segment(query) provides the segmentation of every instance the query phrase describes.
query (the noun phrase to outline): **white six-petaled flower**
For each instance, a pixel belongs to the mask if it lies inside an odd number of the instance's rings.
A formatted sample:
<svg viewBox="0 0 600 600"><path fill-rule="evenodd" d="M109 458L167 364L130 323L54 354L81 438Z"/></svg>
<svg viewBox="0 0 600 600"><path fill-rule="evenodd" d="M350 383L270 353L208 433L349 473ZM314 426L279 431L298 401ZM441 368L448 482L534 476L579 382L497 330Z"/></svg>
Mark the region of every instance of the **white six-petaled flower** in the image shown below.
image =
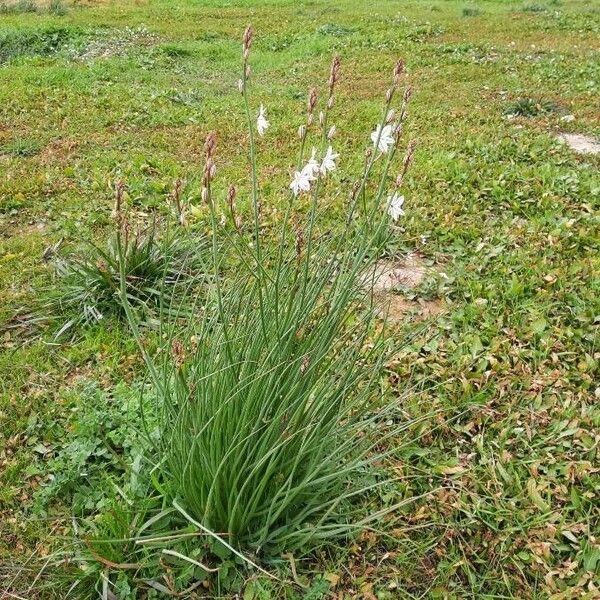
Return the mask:
<svg viewBox="0 0 600 600"><path fill-rule="evenodd" d="M315 180L316 176L319 171L319 165L316 159L317 150L313 146L311 154L311 157L303 169L302 172L308 176L310 180Z"/></svg>
<svg viewBox="0 0 600 600"><path fill-rule="evenodd" d="M371 134L371 139L375 147L382 153L387 153L390 147L394 145L393 128L391 124L388 124L382 127L379 123Z"/></svg>
<svg viewBox="0 0 600 600"><path fill-rule="evenodd" d="M335 153L331 145L330 145L323 159L320 168L320 172L324 177L328 171L334 171L336 168L335 160L339 157L339 154Z"/></svg>
<svg viewBox="0 0 600 600"><path fill-rule="evenodd" d="M266 118L266 110L262 104L260 106L259 113L256 124L258 133L262 137L269 126L270 125Z"/></svg>
<svg viewBox="0 0 600 600"><path fill-rule="evenodd" d="M395 191L389 198L388 203L388 213L394 221L397 221L399 217L404 215L405 213L402 207L404 203L404 196L400 195Z"/></svg>
<svg viewBox="0 0 600 600"><path fill-rule="evenodd" d="M295 197L302 192L306 192L310 191L311 183L316 179L319 171L324 177L328 171L332 171L336 169L335 161L340 156L335 152L330 144L320 165L316 158L317 154L316 148L312 147L311 157L301 171L296 171L290 185Z"/></svg>
<svg viewBox="0 0 600 600"><path fill-rule="evenodd" d="M306 168L301 171L295 171L294 177L290 184L290 188L292 189L294 196L298 196L301 192L305 191L306 192L310 191L310 185L313 178L311 174L308 171L307 173Z"/></svg>

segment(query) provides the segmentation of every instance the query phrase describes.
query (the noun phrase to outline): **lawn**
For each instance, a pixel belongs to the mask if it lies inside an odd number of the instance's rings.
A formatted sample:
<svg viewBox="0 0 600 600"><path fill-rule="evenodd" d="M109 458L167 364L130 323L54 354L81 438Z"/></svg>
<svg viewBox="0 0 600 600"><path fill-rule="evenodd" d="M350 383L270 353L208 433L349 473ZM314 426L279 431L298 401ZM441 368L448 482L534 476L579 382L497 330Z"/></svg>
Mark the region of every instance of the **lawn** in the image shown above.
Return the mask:
<svg viewBox="0 0 600 600"><path fill-rule="evenodd" d="M408 130L419 146L403 188L406 214L392 240L389 261L417 255L423 279L397 291L394 336L403 343L380 382L383 395L402 399L407 431L389 445L385 468L393 477L368 500L374 510L403 504L362 534L309 554L285 555L270 565L281 581L271 581L225 555L219 571L188 597L301 598L598 598L600 594L600 462L600 346L600 155L575 153L557 135L577 132L600 140L600 0L480 0L474 3L456 0L218 0L79 1L59 3L0 3L0 593L7 598L64 598L70 572L55 558L73 552L77 521L107 509L107 490L129 476L138 393L147 378L142 360L128 328L113 319L56 339L57 324L31 321L31 307L52 293L53 275L50 248L62 240L59 252L76 251L84 240L103 242L110 230L115 181L126 181L128 204L141 214L164 213L176 178L186 179L185 193L196 228L210 228L200 195L204 139L210 129L218 131L216 188L223 194L230 182L240 183L239 211L248 212L246 140L242 100L237 88L242 33L249 22L256 30L252 61L253 103L266 105L271 126L258 149L267 230L281 215L308 88L326 83L332 56L340 54L342 67L334 118L340 166L328 188L332 224L344 199L337 191L361 168L361 153L376 122L394 62L402 56L413 91ZM123 576L118 588L120 600L146 597ZM156 589L147 597L167 597Z"/></svg>

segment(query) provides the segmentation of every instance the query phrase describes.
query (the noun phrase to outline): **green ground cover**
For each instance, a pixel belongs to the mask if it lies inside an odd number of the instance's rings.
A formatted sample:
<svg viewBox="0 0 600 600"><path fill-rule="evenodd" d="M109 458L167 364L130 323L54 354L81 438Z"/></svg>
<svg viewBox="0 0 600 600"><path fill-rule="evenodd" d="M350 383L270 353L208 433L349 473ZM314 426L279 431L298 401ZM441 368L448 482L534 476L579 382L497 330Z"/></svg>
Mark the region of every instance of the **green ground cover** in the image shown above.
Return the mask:
<svg viewBox="0 0 600 600"><path fill-rule="evenodd" d="M405 416L418 421L388 460L399 481L379 491L380 508L414 497L376 530L312 557L283 560L277 567L290 585L249 578L243 598L597 598L600 593L599 427L600 217L600 157L576 154L556 138L557 132L576 132L600 138L600 2L594 0L526 1L424 1L160 0L150 2L0 3L0 591L23 597L61 598L60 573L42 569L45 558L73 536L73 516L90 514L106 505L106 477L117 480L135 442L130 432L144 369L131 336L114 321L79 331L72 339L55 341L47 328L25 324L22 316L53 279L43 251L62 239L67 252L85 239L103 240L109 230L115 180L126 180L129 204L141 212L166 211L166 198L178 176L187 180L186 196L201 227L207 217L199 199L202 145L208 130L217 129L220 193L231 181L240 185L239 209L248 211L244 121L237 85L241 32L250 21L257 31L253 54L254 101L268 106L269 140L258 143L267 222L278 220L291 165L290 141L302 119L307 89L326 80L332 54L342 58L336 144L341 156L336 182L346 183L360 167L360 151L377 120L381 97L396 57L404 57L414 93L409 128L419 147L404 189L406 214L393 248L398 257L415 251L439 273L403 295L416 306L398 321L396 335L412 341L391 363L383 386L388 394L406 394ZM208 580L204 594L229 598L233 592L225 567L218 580ZM417 313L426 301L435 301L441 313L423 322ZM337 219L335 185L331 185L331 220Z"/></svg>

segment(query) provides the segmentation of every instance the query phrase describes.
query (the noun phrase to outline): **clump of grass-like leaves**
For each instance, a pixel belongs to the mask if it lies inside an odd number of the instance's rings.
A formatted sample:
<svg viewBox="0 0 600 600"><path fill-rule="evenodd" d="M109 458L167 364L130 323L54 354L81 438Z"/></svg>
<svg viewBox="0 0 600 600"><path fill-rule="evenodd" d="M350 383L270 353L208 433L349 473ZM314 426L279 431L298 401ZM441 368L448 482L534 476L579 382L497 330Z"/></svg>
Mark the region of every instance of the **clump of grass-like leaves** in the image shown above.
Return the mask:
<svg viewBox="0 0 600 600"><path fill-rule="evenodd" d="M0 14L36 13L40 11L41 7L33 0L17 0L15 1L5 0L0 3ZM62 16L66 14L67 10L62 0L50 0L47 7L49 13L59 16Z"/></svg>
<svg viewBox="0 0 600 600"><path fill-rule="evenodd" d="M52 14L59 16L64 16L68 12L63 0L51 0L48 7L48 11Z"/></svg>
<svg viewBox="0 0 600 600"><path fill-rule="evenodd" d="M526 97L517 99L507 107L504 114L510 117L526 117L530 118L539 116L544 114L560 112L560 107L554 102L535 99L535 98Z"/></svg>
<svg viewBox="0 0 600 600"><path fill-rule="evenodd" d="M15 2L0 2L0 14L21 13L32 13L38 11L38 7L36 3L32 0L18 0Z"/></svg>
<svg viewBox="0 0 600 600"><path fill-rule="evenodd" d="M464 7L462 12L463 16L468 17L474 17L479 16L482 14L480 9L476 7Z"/></svg>
<svg viewBox="0 0 600 600"><path fill-rule="evenodd" d="M157 498L161 508L126 533L131 553L119 555L119 560L139 564L138 578L148 577L149 552L153 547L163 560L175 558L204 578L224 551L260 569L255 561L279 556L282 552L308 553L330 540L355 533L384 515L365 510L364 501L387 477L375 467L385 454L385 442L404 427L397 401L384 400L380 392L383 367L391 349L385 328L375 327L375 306L368 276L390 233L390 219L401 217L403 198L398 192L415 150L411 142L395 177L390 176L402 137L411 88L406 89L398 113L392 107L404 68L398 61L380 122L372 134L363 169L350 188L344 215L335 231L321 231L319 219L330 176L339 157L332 148L336 128L329 122L340 71L340 58L334 58L322 110L314 120L320 99L314 90L309 94L307 122L299 128L299 153L283 216L273 237L265 239L255 133L264 136L270 124L262 104L255 124L250 106L248 61L253 34L249 27L244 34L242 77L239 84L248 124L252 211L250 221L236 211L236 186L230 186L223 207L213 189L218 154L215 132L207 135L201 197L208 209L212 234L212 280L202 296L191 296L187 315L170 313L161 320L161 348L155 356L147 354L130 297L123 236L117 238L121 270L121 295L127 318L147 362L156 400L143 411L148 427L147 469L151 470L148 497ZM185 541L190 552L190 535L208 536L213 546L194 545L192 555L172 547ZM235 273L221 277L225 261L236 260ZM137 548L129 542L142 530L146 536ZM309 159L307 155L308 139L315 140ZM96 559L103 544L96 538ZM107 544L114 550L114 538Z"/></svg>
<svg viewBox="0 0 600 600"><path fill-rule="evenodd" d="M522 12L537 13L542 13L547 11L548 10L546 6L538 3L530 3L532 4L527 4L522 7L521 10Z"/></svg>
<svg viewBox="0 0 600 600"><path fill-rule="evenodd" d="M131 224L126 216L120 212L116 229L109 237L104 246L90 242L78 253L63 257L58 257L55 263L55 279L47 297L43 300L39 309L39 314L60 321L57 337L72 329L113 318L121 319L125 316L120 279L124 277L126 300L139 316L149 321L162 309L171 304L171 297L176 289L180 289L192 280L198 283L204 271L208 248L208 239L192 234L183 235L180 227L167 224L161 228L157 219L148 224ZM120 182L117 187L117 205L122 203L123 186Z"/></svg>

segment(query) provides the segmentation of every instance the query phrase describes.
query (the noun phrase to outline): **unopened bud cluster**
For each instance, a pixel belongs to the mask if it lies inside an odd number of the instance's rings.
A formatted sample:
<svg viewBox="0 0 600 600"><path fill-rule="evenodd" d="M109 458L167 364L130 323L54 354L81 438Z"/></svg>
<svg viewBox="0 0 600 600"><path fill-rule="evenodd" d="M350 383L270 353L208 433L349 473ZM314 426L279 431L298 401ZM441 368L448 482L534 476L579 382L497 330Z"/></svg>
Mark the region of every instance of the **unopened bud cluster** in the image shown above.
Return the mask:
<svg viewBox="0 0 600 600"><path fill-rule="evenodd" d="M214 160L214 156L216 145L216 132L211 131L206 138L204 147L206 158L203 174L202 183L202 189L201 196L203 201L208 201L210 194L210 182L214 179L216 172L216 165Z"/></svg>
<svg viewBox="0 0 600 600"><path fill-rule="evenodd" d="M236 205L235 200L237 194L237 190L235 185L231 184L228 189L227 202L229 209L234 225L238 231L241 229L241 218L237 213Z"/></svg>
<svg viewBox="0 0 600 600"><path fill-rule="evenodd" d="M252 43L254 34L252 26L248 25L244 31L242 48L243 66L243 79L238 79L238 89L241 94L244 94L245 88L245 82L250 78L251 72L249 62L250 50Z"/></svg>
<svg viewBox="0 0 600 600"><path fill-rule="evenodd" d="M330 71L329 86L329 97L331 98L333 95L335 85L339 79L340 69L340 63L341 65L340 57L336 55L333 60Z"/></svg>
<svg viewBox="0 0 600 600"><path fill-rule="evenodd" d="M123 210L123 199L125 188L123 180L118 180L115 187L115 202L111 217L120 225L122 220Z"/></svg>
<svg viewBox="0 0 600 600"><path fill-rule="evenodd" d="M176 210L180 223L183 227L187 226L186 208L183 201L182 196L184 181L179 177L175 182L174 188L171 194L171 198Z"/></svg>

